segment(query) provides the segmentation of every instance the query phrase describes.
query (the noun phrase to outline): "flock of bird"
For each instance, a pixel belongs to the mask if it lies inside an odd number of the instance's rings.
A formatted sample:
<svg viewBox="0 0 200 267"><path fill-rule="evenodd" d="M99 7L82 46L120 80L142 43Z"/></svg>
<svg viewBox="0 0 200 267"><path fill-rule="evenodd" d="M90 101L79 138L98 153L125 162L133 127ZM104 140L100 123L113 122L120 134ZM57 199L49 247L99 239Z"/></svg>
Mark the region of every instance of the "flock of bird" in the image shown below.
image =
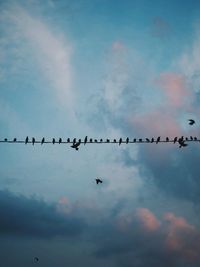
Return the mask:
<svg viewBox="0 0 200 267"><path fill-rule="evenodd" d="M189 138L184 136L180 137L175 137L175 138L171 140L167 136L165 140L161 140L160 136L155 139L156 138L150 138L152 139L147 138L143 139L139 138L139 139L134 138L133 140L130 140L128 136L124 141L121 137L118 141L115 139L111 140L106 138L105 142L103 139L98 140L96 139L93 140L92 138L89 139L87 135L84 140L85 141L81 141L81 139L76 140L78 139L74 138L73 140L70 140L70 138L67 138L67 141L62 140L62 138L59 138L57 142L55 138L54 139L53 137L51 141L46 141L44 136L41 141L37 141L33 136L30 140L28 136L27 136L24 141L18 141L16 137L12 140L8 140L6 137L3 141L0 141L0 143L4 142L13 143L26 143L24 144L32 143L32 145L36 144L37 143L41 143L41 145L49 143L56 144L64 144L68 143L73 145L70 146L76 150L79 150L80 145L82 144L86 145L88 143L117 143L120 145L123 143L127 144L130 143L157 143L155 144L162 143L166 142L164 143L170 142L179 144L179 148L188 146L189 145L185 142L192 141L200 141L197 137L194 137L190 136ZM189 119L189 125L192 125L196 123L193 119Z"/></svg>

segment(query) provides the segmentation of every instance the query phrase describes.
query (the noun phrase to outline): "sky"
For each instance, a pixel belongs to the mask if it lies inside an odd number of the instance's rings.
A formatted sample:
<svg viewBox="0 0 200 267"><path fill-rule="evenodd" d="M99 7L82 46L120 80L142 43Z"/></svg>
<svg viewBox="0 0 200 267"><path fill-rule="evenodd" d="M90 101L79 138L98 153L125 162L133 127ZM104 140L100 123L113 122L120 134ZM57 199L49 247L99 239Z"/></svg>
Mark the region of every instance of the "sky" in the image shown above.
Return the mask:
<svg viewBox="0 0 200 267"><path fill-rule="evenodd" d="M46 140L74 138L114 139L125 138L173 138L177 136L199 136L200 122L200 5L199 1L130 0L43 0L0 0L0 138L25 140L26 136L33 137L40 141L44 136ZM32 145L0 143L0 258L2 267L24 266L29 267L36 266L51 267L55 266L156 267L196 267L200 265L200 215L199 144L191 142L186 148L179 149L178 145L169 143L147 144L96 144L81 145L78 152L66 144L38 144ZM97 186L95 182L95 177L100 177L104 182ZM191 127L188 122L192 117L197 122ZM36 256L40 261L33 261Z"/></svg>

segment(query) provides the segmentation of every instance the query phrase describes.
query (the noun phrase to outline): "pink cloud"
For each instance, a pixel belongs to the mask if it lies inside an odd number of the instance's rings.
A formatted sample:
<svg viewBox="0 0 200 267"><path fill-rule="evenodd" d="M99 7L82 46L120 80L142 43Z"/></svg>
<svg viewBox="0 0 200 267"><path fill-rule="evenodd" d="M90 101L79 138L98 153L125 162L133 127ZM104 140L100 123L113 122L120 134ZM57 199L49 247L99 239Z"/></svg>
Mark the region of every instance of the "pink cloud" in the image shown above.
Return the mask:
<svg viewBox="0 0 200 267"><path fill-rule="evenodd" d="M160 222L150 210L146 208L139 208L137 211L137 216L141 223L143 228L147 231L152 232L156 231L160 226Z"/></svg>
<svg viewBox="0 0 200 267"><path fill-rule="evenodd" d="M177 253L187 260L194 260L198 258L199 258L200 242L200 234L194 226L188 223L185 219L181 217L177 217L172 213L167 213L165 214L164 215L164 219L167 223L168 222L166 239L165 241L167 249L169 250Z"/></svg>
<svg viewBox="0 0 200 267"><path fill-rule="evenodd" d="M158 85L162 88L169 102L169 104L173 106L174 107L179 108L183 106L189 96L189 92L186 85L186 81L184 76L174 73L162 73L157 81L156 81Z"/></svg>
<svg viewBox="0 0 200 267"><path fill-rule="evenodd" d="M146 133L147 137L153 136L157 137L158 136L166 137L167 136L171 136L173 137L181 134L181 129L172 113L170 113L167 109L163 108L162 109L156 110L148 113L142 114L138 116L134 116L134 117L130 119L131 124L136 128L137 134L141 135L145 135L143 134Z"/></svg>

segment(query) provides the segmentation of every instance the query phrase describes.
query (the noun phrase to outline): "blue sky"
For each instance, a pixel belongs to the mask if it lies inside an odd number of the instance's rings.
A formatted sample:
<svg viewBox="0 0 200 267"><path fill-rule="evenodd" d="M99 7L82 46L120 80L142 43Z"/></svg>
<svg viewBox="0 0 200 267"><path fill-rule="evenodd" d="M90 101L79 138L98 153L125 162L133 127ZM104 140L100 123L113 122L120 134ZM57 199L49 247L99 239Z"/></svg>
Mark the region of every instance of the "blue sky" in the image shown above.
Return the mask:
<svg viewBox="0 0 200 267"><path fill-rule="evenodd" d="M24 140L28 136L40 140L44 137L49 140L53 138L94 138L141 138L187 136L199 136L200 41L199 22L200 1L122 1L100 0L64 1L49 0L49 1L32 0L27 1L0 1L0 138ZM177 145L170 144L128 145L81 145L78 152L65 145L0 144L0 233L1 261L5 267L18 266L33 266L35 256L40 259L37 264L47 267L56 266L108 266L141 267L152 266L197 267L200 263L199 184L198 143L190 143L187 148L179 149ZM194 118L197 123L192 127L188 125L188 118ZM103 178L103 184L96 186L95 177Z"/></svg>

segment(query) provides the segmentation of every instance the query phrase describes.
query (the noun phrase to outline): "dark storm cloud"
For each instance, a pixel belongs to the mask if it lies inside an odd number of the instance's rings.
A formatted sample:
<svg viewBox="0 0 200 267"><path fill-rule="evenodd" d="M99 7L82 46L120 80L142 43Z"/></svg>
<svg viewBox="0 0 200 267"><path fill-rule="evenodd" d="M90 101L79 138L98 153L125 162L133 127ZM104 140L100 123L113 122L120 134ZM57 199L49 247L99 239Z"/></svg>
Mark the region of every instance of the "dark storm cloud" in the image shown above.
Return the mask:
<svg viewBox="0 0 200 267"><path fill-rule="evenodd" d="M73 213L67 215L59 212L55 204L50 205L41 200L40 201L34 198L27 198L24 196L18 196L11 193L7 191L0 191L0 234L3 235L31 237L44 238L49 238L57 236L72 237L80 235L85 226L84 221L74 216Z"/></svg>
<svg viewBox="0 0 200 267"><path fill-rule="evenodd" d="M177 198L184 199L192 202L198 206L200 202L200 184L199 173L200 169L199 164L199 144L197 143L195 144L190 144L190 146L183 150L179 149L176 144L173 149L164 151L164 150L158 147L153 152L154 156L151 156L152 150L150 147L141 147L139 154L138 162L142 162L146 169L145 175L151 177L155 183L161 191L173 196ZM130 162L127 163L130 164Z"/></svg>

